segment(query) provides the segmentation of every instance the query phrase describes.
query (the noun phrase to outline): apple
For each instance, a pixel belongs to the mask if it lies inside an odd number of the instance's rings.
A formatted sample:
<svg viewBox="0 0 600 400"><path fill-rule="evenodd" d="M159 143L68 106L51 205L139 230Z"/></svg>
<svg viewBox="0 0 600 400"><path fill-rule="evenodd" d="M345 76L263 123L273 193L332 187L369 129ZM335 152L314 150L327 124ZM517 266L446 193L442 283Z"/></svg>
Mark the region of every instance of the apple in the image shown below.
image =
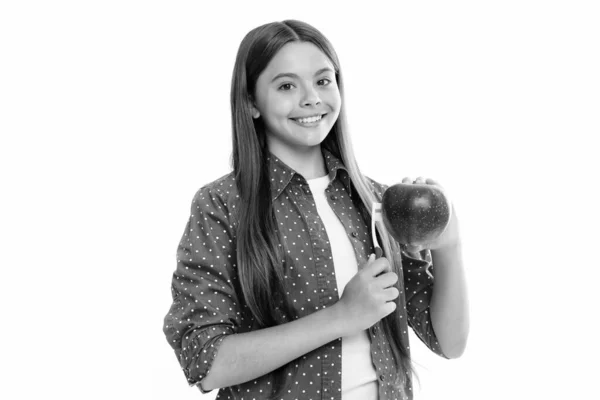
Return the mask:
<svg viewBox="0 0 600 400"><path fill-rule="evenodd" d="M399 243L414 246L422 246L432 242L439 237L448 225L451 215L451 205L447 197L439 186L424 184L409 184L399 183L389 187L382 196L381 206L382 220L387 230Z"/></svg>

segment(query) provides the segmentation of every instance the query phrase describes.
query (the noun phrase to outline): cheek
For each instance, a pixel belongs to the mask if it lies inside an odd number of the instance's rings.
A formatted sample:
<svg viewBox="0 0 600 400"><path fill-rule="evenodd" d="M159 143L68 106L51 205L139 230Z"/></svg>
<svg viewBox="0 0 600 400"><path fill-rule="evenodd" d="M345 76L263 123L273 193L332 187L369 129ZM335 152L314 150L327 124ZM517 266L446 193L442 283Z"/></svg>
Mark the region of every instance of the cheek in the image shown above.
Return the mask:
<svg viewBox="0 0 600 400"><path fill-rule="evenodd" d="M270 119L275 119L288 118L293 110L294 108L293 102L290 98L290 96L282 96L272 95L267 98L264 105L268 115L269 115Z"/></svg>
<svg viewBox="0 0 600 400"><path fill-rule="evenodd" d="M335 101L337 106L337 110L339 111L341 107L342 103L341 95L340 95L339 91L336 90L335 93Z"/></svg>
<svg viewBox="0 0 600 400"><path fill-rule="evenodd" d="M273 106L274 111L278 117L286 119L290 117L295 108L295 104L290 97L284 97L286 98L281 98L277 100Z"/></svg>
<svg viewBox="0 0 600 400"><path fill-rule="evenodd" d="M276 117L281 120L287 120L290 116L293 109L294 108L288 107L284 106L286 105L281 104L277 106L276 111Z"/></svg>
<svg viewBox="0 0 600 400"><path fill-rule="evenodd" d="M341 108L341 103L342 103L340 94L338 90L332 90L325 95L323 100L327 103L335 110L336 110L336 114Z"/></svg>

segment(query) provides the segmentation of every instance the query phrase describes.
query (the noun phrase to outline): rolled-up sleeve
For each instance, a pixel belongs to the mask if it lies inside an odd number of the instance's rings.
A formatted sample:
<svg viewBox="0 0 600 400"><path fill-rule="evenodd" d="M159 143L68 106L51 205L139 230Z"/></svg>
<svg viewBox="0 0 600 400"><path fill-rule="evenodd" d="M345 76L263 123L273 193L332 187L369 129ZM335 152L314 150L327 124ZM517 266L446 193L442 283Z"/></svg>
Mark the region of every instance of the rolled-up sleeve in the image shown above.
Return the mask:
<svg viewBox="0 0 600 400"><path fill-rule="evenodd" d="M432 323L430 311L430 304L433 291L433 284L434 280L426 273L427 269L434 276L431 254L430 250L423 250L420 255L410 255L404 251L402 254L402 261L408 322L421 341L431 350L442 357L447 358L443 353L437 339Z"/></svg>
<svg viewBox="0 0 600 400"><path fill-rule="evenodd" d="M222 341L226 336L237 332L241 323L241 309L237 290L237 280L234 226L232 216L227 208L224 198L215 188L204 187L197 192L192 203L190 216L177 250L177 266L172 279L172 289L173 302L164 320L163 330L169 343L173 348L189 384L198 386L201 391L206 393L200 384L203 378L209 373Z"/></svg>

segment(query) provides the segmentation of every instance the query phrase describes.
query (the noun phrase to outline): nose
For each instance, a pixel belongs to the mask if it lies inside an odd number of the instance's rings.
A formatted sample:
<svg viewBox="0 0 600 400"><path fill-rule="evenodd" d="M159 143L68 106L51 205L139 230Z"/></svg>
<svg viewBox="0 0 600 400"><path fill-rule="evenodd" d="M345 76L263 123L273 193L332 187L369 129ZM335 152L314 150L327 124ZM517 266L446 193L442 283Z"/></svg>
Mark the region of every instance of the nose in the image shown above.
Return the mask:
<svg viewBox="0 0 600 400"><path fill-rule="evenodd" d="M306 88L304 96L302 100L302 105L306 107L307 106L317 105L321 104L321 100L319 96L317 91L311 86L313 85L310 85Z"/></svg>

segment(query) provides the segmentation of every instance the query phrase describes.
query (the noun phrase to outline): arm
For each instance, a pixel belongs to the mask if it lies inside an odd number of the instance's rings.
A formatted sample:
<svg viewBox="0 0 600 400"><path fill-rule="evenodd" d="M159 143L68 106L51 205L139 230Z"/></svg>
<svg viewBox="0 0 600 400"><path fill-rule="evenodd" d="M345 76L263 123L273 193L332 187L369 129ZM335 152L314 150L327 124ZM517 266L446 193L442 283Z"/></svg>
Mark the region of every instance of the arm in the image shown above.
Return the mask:
<svg viewBox="0 0 600 400"><path fill-rule="evenodd" d="M432 262L435 269L435 277L430 302L430 314L432 327L442 351L447 358L456 358L461 356L466 346L469 330L469 315L466 282L462 259L462 253L457 214L453 206L449 224L441 236L427 246L431 251ZM416 183L438 184L430 179L424 180L417 178Z"/></svg>
<svg viewBox="0 0 600 400"><path fill-rule="evenodd" d="M250 332L254 322L243 306L236 266L235 235L235 219L229 214L227 202L216 189L202 188L192 202L191 215L177 251L177 267L172 280L173 303L166 317L163 329L169 343L173 348L189 384L197 386L204 393L218 387L231 386L262 376L307 353L338 338L367 328L394 310L396 305L392 300L398 296L398 290L392 287L396 279L385 260L375 261L359 271L348 284L341 299L332 306L297 320L280 325Z"/></svg>
<svg viewBox="0 0 600 400"><path fill-rule="evenodd" d="M173 275L171 288L173 299L169 312L165 317L163 330L167 340L173 349L189 385L197 385L206 375L224 338L239 331L241 327L249 325L249 321L244 318L243 308L236 291L237 281L234 223L223 196L214 188L203 187L196 194L191 206L191 213L177 250L177 267Z"/></svg>
<svg viewBox="0 0 600 400"><path fill-rule="evenodd" d="M465 274L463 266L460 240L455 243L432 250L433 263L436 269L434 289L430 305L431 311L432 324L444 353L450 358L460 357L465 350L469 329L469 316Z"/></svg>
<svg viewBox="0 0 600 400"><path fill-rule="evenodd" d="M242 383L264 375L317 348L345 335L343 331L343 325L339 323L341 317L339 308L336 304L291 322L255 331L230 335L223 339L217 356L213 362L210 372L202 382L202 388L204 392L210 391L216 388L226 387Z"/></svg>
<svg viewBox="0 0 600 400"><path fill-rule="evenodd" d="M404 246L400 245L403 249L401 252L403 276L403 287L404 287L407 318L407 322L419 339L433 352L445 358L449 358L442 351L431 322L430 305L433 288L433 281L427 272L429 267L433 273L430 251L426 250L419 252L418 248L409 252ZM384 193L388 188L388 185L379 183L367 177L367 179L371 185L376 197L380 202Z"/></svg>
<svg viewBox="0 0 600 400"><path fill-rule="evenodd" d="M376 260L372 255L367 262L347 284L340 300L330 307L318 311L294 321L256 331L227 336L223 341L218 354L213 363L211 373L203 380L203 390L211 390L215 388L235 385L262 376L303 355L340 337L356 334L366 329L395 310L396 306L394 300L398 295L398 290L393 286L399 277L391 271L390 263L385 259Z"/></svg>
<svg viewBox="0 0 600 400"><path fill-rule="evenodd" d="M235 234L232 222L235 218L228 215L226 202L216 189L202 188L195 197L191 209L191 215L179 245L177 256L178 262L173 278L173 303L165 321L165 334L176 353L189 384L197 386L204 394L218 388L232 386L260 377L303 355L343 335L338 321L337 306L321 310L306 317L289 323L255 331L247 332L252 324L251 318L246 318L239 294L239 287L236 267Z"/></svg>
<svg viewBox="0 0 600 400"><path fill-rule="evenodd" d="M456 358L462 354L466 345L469 328L469 318L465 276L463 267L457 217L453 208L451 221L444 234L427 248L403 246L412 251L402 251L402 260L408 319L409 324L420 339L435 353L446 358ZM371 180L380 199L388 186L379 184ZM429 178L426 182L419 177L414 183L438 184ZM426 271L428 267L432 267L431 271L435 276L435 281L429 277ZM405 178L402 183L412 183L411 179Z"/></svg>

